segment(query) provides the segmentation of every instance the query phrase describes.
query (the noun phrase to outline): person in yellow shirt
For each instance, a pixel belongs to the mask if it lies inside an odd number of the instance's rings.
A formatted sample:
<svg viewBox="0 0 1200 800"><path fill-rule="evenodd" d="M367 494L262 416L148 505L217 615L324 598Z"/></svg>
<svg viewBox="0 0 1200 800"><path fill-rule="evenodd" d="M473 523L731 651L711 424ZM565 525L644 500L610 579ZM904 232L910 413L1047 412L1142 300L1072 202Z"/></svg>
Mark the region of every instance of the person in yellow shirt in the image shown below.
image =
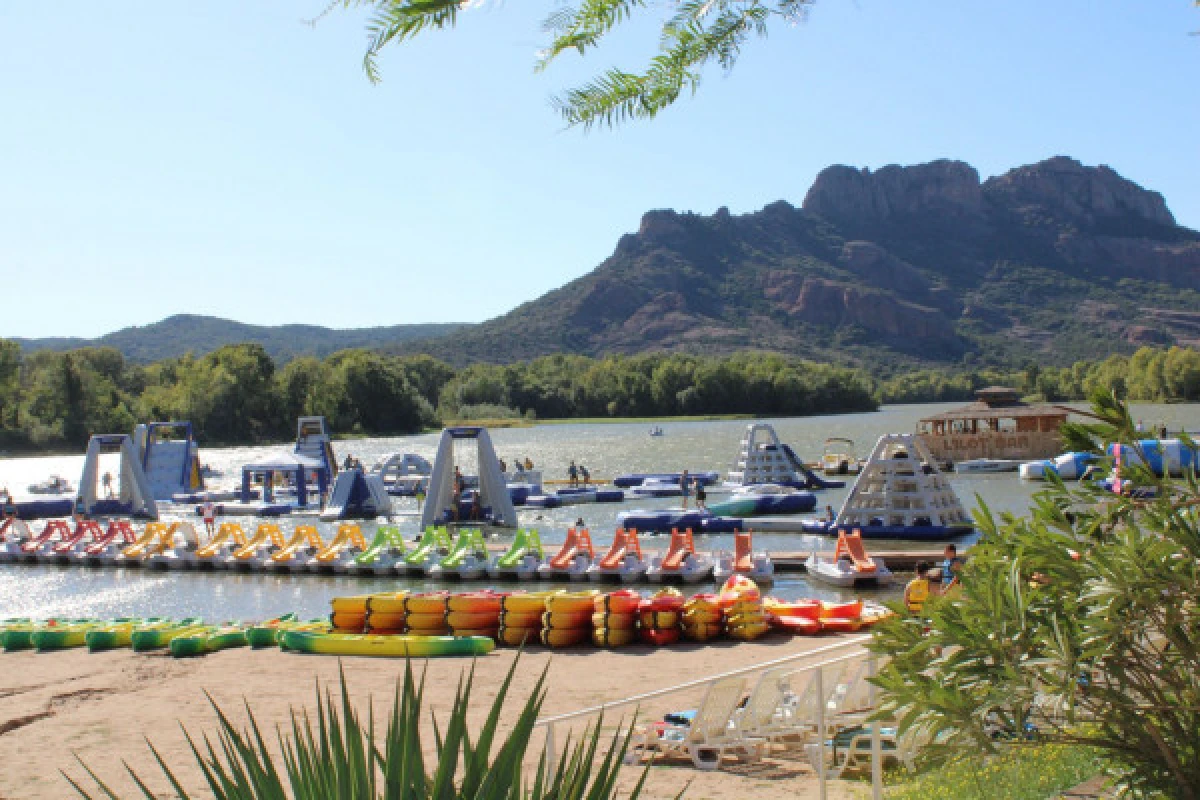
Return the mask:
<svg viewBox="0 0 1200 800"><path fill-rule="evenodd" d="M927 601L931 592L930 582L926 576L928 565L922 562L917 564L915 577L906 586L904 592L904 602L905 606L911 614L918 615L922 613L924 605Z"/></svg>

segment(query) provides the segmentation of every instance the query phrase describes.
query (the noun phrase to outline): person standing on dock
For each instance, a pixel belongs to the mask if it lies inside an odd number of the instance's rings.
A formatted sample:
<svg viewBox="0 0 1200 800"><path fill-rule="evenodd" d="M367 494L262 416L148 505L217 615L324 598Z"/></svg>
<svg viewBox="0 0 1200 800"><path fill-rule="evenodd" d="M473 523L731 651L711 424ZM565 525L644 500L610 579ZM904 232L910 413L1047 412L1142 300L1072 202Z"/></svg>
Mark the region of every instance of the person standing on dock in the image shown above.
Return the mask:
<svg viewBox="0 0 1200 800"><path fill-rule="evenodd" d="M6 522L12 520L16 519L18 513L16 505L11 494L6 487L1 491L4 496L2 510L3 518Z"/></svg>
<svg viewBox="0 0 1200 800"><path fill-rule="evenodd" d="M697 479L695 483L695 500L697 509L707 510L706 503L706 493L704 485L701 480Z"/></svg>
<svg viewBox="0 0 1200 800"><path fill-rule="evenodd" d="M578 484L578 469L573 459L567 470L569 485L575 488Z"/></svg>
<svg viewBox="0 0 1200 800"><path fill-rule="evenodd" d="M690 479L688 471L685 469L681 474L679 483L681 491L682 501L682 507L685 511L688 506L688 502L690 486Z"/></svg>
<svg viewBox="0 0 1200 800"><path fill-rule="evenodd" d="M579 474L582 486L587 487L590 483L590 472L583 464L579 464Z"/></svg>
<svg viewBox="0 0 1200 800"><path fill-rule="evenodd" d="M211 498L207 498L202 506L202 516L206 531L210 537L214 534L215 526L215 506Z"/></svg>

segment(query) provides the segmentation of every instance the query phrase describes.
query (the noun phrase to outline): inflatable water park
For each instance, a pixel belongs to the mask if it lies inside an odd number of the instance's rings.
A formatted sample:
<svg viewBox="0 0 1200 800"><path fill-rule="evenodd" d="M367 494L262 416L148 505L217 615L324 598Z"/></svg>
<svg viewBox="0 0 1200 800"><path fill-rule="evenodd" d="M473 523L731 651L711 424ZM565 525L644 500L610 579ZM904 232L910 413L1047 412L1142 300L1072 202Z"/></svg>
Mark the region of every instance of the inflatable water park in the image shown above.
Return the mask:
<svg viewBox="0 0 1200 800"><path fill-rule="evenodd" d="M259 622L207 621L197 617L176 619L165 617L101 619L82 618L0 619L0 646L7 653L33 650L40 653L82 649L97 653L126 648L139 653L166 652L177 658L204 656L235 648L277 648L291 653L351 656L412 657L482 656L499 646L565 648L663 647L682 642L703 643L730 639L750 642L768 635L813 635L859 631L893 615L888 608L859 600L832 603L813 599L782 601L763 594L754 580L735 574L715 592L686 596L670 587L646 596L634 590L597 591L384 593L333 597L328 618L303 620L290 613Z"/></svg>

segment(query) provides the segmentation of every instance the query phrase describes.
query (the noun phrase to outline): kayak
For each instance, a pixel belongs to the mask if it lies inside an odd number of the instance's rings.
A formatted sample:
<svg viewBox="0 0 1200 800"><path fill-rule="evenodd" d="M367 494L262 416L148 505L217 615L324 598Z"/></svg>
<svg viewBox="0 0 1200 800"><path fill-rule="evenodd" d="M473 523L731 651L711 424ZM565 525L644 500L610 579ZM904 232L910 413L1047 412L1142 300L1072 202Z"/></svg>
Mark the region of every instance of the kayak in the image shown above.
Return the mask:
<svg viewBox="0 0 1200 800"><path fill-rule="evenodd" d="M592 615L592 626L597 629L605 628L615 630L631 630L637 628L637 614L633 613L616 613L614 612L604 613L599 612Z"/></svg>
<svg viewBox="0 0 1200 800"><path fill-rule="evenodd" d="M590 604L587 609L579 611L548 611L543 615L542 626L547 629L574 629L591 628L593 614Z"/></svg>
<svg viewBox="0 0 1200 800"><path fill-rule="evenodd" d="M497 640L509 646L534 645L539 643L542 630L540 624L529 627L519 627L503 625L498 629Z"/></svg>
<svg viewBox="0 0 1200 800"><path fill-rule="evenodd" d="M97 621L89 618L79 618L77 619L52 619L41 622L34 622L14 623L7 626L0 634L0 645L7 651L25 650L33 647L32 637L35 632L60 625L74 625Z"/></svg>
<svg viewBox="0 0 1200 800"><path fill-rule="evenodd" d="M487 591L481 592L464 593L451 595L447 601L447 607L450 612L456 612L480 614L490 614L494 617L502 610L504 595ZM454 622L450 623L454 628Z"/></svg>
<svg viewBox="0 0 1200 800"><path fill-rule="evenodd" d="M625 646L633 642L636 636L636 631L631 629L605 628L601 627L593 630L592 638L595 645L601 647L618 647Z"/></svg>
<svg viewBox="0 0 1200 800"><path fill-rule="evenodd" d="M169 645L171 655L178 658L201 655L226 649L248 645L245 627L237 624L230 624L221 626L210 626L206 629L191 634L175 637Z"/></svg>
<svg viewBox="0 0 1200 800"><path fill-rule="evenodd" d="M773 613L768 616L771 624L779 628L793 633L805 635L813 635L820 632L822 625L820 621L803 616L785 616Z"/></svg>
<svg viewBox="0 0 1200 800"><path fill-rule="evenodd" d="M532 628L540 630L542 624L544 610L525 612L505 611L499 616L499 621L502 626L514 628Z"/></svg>
<svg viewBox="0 0 1200 800"><path fill-rule="evenodd" d="M550 647L567 647L577 645L587 641L591 638L593 631L589 623L589 627L579 628L573 628L545 629L541 631L541 642Z"/></svg>
<svg viewBox="0 0 1200 800"><path fill-rule="evenodd" d="M173 639L182 635L191 635L207 627L201 622L182 621L179 623L158 628L136 629L131 633L131 647L136 652L143 652L168 646Z"/></svg>
<svg viewBox="0 0 1200 800"><path fill-rule="evenodd" d="M178 624L176 621L163 618L150 618L142 621L130 621L104 625L86 632L84 638L84 642L90 652L95 652L131 646L133 634L136 630L162 628ZM185 620L182 622L195 622L199 620Z"/></svg>
<svg viewBox="0 0 1200 800"><path fill-rule="evenodd" d="M547 610L547 598L563 594L562 590L552 590L552 591L529 593L515 593L504 598L503 607L505 612L520 614L531 614L536 612L539 616Z"/></svg>
<svg viewBox="0 0 1200 800"><path fill-rule="evenodd" d="M633 590L621 590L597 596L594 601L594 608L596 612L605 612L613 614L631 614L637 611L642 598L638 592Z"/></svg>
<svg viewBox="0 0 1200 800"><path fill-rule="evenodd" d="M685 620L682 629L683 636L689 640L702 642L710 640L720 635L723 630L723 625L718 622L692 622L690 623Z"/></svg>
<svg viewBox="0 0 1200 800"><path fill-rule="evenodd" d="M595 599L598 593L592 592L582 592L580 593L566 593L551 595L546 598L545 603L546 611L551 614L568 613L578 614L586 611L590 622L590 615L594 609Z"/></svg>
<svg viewBox="0 0 1200 800"><path fill-rule="evenodd" d="M93 621L42 626L31 633L31 643L34 649L41 652L82 647L86 644L86 634L90 631L116 624L132 624L140 620L131 619L117 619L109 621L91 620Z"/></svg>
<svg viewBox="0 0 1200 800"><path fill-rule="evenodd" d="M640 624L643 629L668 629L677 627L680 615L677 611L642 611L640 614Z"/></svg>
<svg viewBox="0 0 1200 800"><path fill-rule="evenodd" d="M483 637L457 637L441 636L326 634L298 631L283 631L280 638L287 650L306 653L387 657L426 657L484 655L491 652L496 646L492 639Z"/></svg>
<svg viewBox="0 0 1200 800"><path fill-rule="evenodd" d="M279 645L278 636L280 631L287 630L330 631L330 622L325 619L314 619L305 621L291 619L289 620L274 620L247 628L245 632L248 645L255 649Z"/></svg>

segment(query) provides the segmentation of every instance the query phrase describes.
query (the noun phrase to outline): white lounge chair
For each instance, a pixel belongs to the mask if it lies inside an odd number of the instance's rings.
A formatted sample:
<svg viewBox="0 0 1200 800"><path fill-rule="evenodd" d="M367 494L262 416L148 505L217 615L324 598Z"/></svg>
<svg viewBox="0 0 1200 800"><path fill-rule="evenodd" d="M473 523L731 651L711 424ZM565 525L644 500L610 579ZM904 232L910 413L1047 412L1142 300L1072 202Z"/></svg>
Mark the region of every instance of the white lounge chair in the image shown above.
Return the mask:
<svg viewBox="0 0 1200 800"><path fill-rule="evenodd" d="M809 682L799 696L792 690L791 681L797 670L785 667L765 671L760 677L744 706L735 713L734 721L738 730L744 737L763 739L767 744L776 743L801 745L816 734L815 711L811 695L815 690L815 678L810 676Z"/></svg>
<svg viewBox="0 0 1200 800"><path fill-rule="evenodd" d="M644 758L657 755L689 758L698 769L716 770L727 752L741 754L742 760L756 761L760 756L760 750L764 743L762 739L743 736L733 723L732 718L744 693L745 681L738 677L729 677L710 684L690 724L651 723L643 726L634 732L626 763L638 763Z"/></svg>

